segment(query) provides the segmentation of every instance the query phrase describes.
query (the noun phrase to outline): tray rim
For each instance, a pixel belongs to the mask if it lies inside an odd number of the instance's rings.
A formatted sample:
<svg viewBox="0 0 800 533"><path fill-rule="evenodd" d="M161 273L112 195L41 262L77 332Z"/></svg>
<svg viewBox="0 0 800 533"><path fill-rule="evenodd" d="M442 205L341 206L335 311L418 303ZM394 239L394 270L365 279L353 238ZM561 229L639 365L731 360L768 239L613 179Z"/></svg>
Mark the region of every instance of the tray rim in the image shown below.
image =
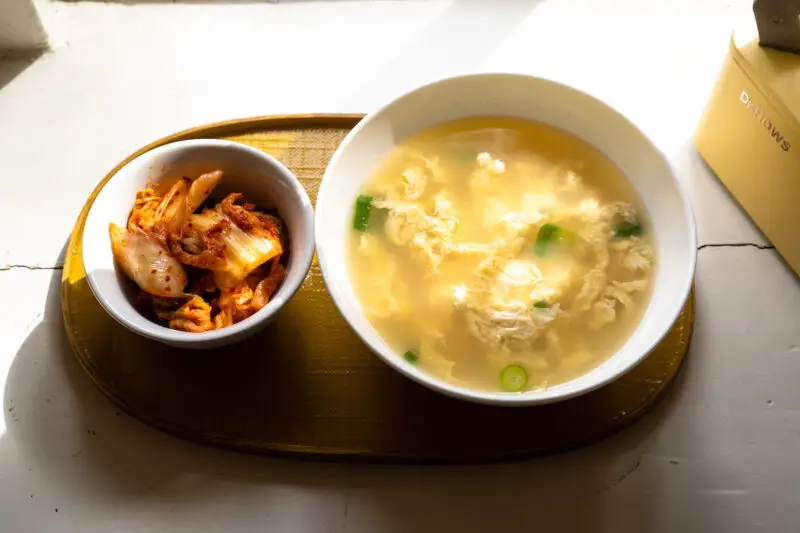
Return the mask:
<svg viewBox="0 0 800 533"><path fill-rule="evenodd" d="M589 438L545 451L529 450L516 450L488 455L460 455L452 458L416 456L400 453L380 453L332 447L315 447L310 451L307 446L282 443L271 443L267 448L258 442L213 434L188 431L181 427L148 415L132 408L98 377L91 362L80 353L79 343L71 326L72 320L66 303L69 273L72 269L73 254L69 253L82 238L82 229L89 210L100 191L116 173L135 158L160 146L181 140L201 138L213 138L247 132L259 128L280 129L325 127L353 128L365 117L362 113L318 113L313 114L294 114L268 115L214 122L185 129L160 138L136 150L111 169L98 183L87 198L72 228L63 267L60 290L62 319L72 352L82 369L104 396L134 419L168 434L196 444L207 445L220 449L257 455L308 460L336 461L341 460L377 463L447 465L488 464L555 455L606 439L621 429L635 423L668 394L682 368L693 338L695 322L695 290L694 283L680 314L687 313L688 331L686 335L685 350L674 372L665 380L664 385L646 398L633 413L629 411L621 425L622 417L615 417L603 431Z"/></svg>

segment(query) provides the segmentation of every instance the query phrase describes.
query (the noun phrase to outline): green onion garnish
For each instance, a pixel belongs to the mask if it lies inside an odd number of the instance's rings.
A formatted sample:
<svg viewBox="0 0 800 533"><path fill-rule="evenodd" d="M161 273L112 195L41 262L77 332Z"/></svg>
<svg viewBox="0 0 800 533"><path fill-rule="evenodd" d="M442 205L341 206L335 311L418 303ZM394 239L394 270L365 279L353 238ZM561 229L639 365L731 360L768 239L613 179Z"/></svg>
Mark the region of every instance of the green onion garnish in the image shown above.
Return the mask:
<svg viewBox="0 0 800 533"><path fill-rule="evenodd" d="M621 225L617 229L615 233L616 237L624 238L628 238L634 236L639 236L643 233L643 229L640 223L634 224L625 222Z"/></svg>
<svg viewBox="0 0 800 533"><path fill-rule="evenodd" d="M517 392L522 390L527 383L527 374L524 368L518 365L508 365L501 371L500 378L501 383L504 389L510 392Z"/></svg>
<svg viewBox="0 0 800 533"><path fill-rule="evenodd" d="M353 228L358 231L366 231L370 216L373 198L372 196L366 195L359 195L356 201L354 219L353 224Z"/></svg>
<svg viewBox="0 0 800 533"><path fill-rule="evenodd" d="M544 309L549 308L549 305L547 301L543 300L536 301L533 305L534 308Z"/></svg>
<svg viewBox="0 0 800 533"><path fill-rule="evenodd" d="M548 250L551 244L570 246L575 243L575 235L570 231L551 223L545 223L539 228L534 245L534 252L537 257L544 257L548 254Z"/></svg>
<svg viewBox="0 0 800 533"><path fill-rule="evenodd" d="M418 360L419 359L417 354L412 351L406 351L403 356L406 361L412 364L416 364Z"/></svg>

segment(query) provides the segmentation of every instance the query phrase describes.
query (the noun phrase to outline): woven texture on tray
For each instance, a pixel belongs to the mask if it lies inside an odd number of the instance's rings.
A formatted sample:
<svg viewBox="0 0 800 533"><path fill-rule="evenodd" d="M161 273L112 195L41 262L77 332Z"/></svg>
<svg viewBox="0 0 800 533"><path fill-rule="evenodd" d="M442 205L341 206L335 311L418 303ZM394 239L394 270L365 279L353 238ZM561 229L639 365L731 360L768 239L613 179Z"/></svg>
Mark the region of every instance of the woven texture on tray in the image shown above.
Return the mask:
<svg viewBox="0 0 800 533"><path fill-rule="evenodd" d="M545 454L592 442L634 421L660 398L676 373L688 349L693 323L693 299L689 301L670 333L643 363L618 381L582 397L547 406L524 408L501 408L470 404L434 393L400 376L374 356L347 326L328 295L316 260L304 285L277 320L257 336L231 347L199 352L171 348L140 337L120 326L102 310L88 287L80 257L83 222L95 192L78 220L68 252L62 287L62 305L68 335L80 363L102 391L130 414L156 427L188 439L256 453L291 453L416 462L472 462ZM315 201L319 181L334 150L359 118L354 116L257 118L199 128L165 138L142 150L185 138L216 137L239 141L272 154L294 171Z"/></svg>

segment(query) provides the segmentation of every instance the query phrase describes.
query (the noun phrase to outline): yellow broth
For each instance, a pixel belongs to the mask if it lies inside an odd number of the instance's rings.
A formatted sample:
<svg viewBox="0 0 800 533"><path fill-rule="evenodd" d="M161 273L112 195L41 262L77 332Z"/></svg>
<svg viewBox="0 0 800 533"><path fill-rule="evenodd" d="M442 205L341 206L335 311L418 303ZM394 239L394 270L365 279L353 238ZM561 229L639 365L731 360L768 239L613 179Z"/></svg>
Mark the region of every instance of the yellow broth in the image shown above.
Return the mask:
<svg viewBox="0 0 800 533"><path fill-rule="evenodd" d="M353 208L353 227L348 248L350 273L358 300L375 330L405 361L449 383L485 391L519 391L548 388L575 379L601 364L617 351L636 328L648 304L656 262L648 219L633 187L617 167L599 151L573 135L545 124L502 117L484 117L459 120L432 127L405 141L383 160L366 182L358 206Z"/></svg>

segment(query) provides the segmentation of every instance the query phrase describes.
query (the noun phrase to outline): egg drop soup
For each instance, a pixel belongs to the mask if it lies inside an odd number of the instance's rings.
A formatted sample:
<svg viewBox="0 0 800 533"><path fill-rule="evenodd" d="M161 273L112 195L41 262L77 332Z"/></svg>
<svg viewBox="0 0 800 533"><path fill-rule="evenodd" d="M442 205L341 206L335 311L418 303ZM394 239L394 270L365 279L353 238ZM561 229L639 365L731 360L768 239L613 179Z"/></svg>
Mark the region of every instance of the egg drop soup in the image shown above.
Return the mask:
<svg viewBox="0 0 800 533"><path fill-rule="evenodd" d="M648 305L657 262L648 218L632 185L609 159L579 138L546 124L507 118L490 117L459 120L435 126L404 141L380 163L353 202L352 228L348 245L350 275L357 298L371 325L403 362L451 384L472 389L518 393L557 386L589 372L612 356L634 332Z"/></svg>

